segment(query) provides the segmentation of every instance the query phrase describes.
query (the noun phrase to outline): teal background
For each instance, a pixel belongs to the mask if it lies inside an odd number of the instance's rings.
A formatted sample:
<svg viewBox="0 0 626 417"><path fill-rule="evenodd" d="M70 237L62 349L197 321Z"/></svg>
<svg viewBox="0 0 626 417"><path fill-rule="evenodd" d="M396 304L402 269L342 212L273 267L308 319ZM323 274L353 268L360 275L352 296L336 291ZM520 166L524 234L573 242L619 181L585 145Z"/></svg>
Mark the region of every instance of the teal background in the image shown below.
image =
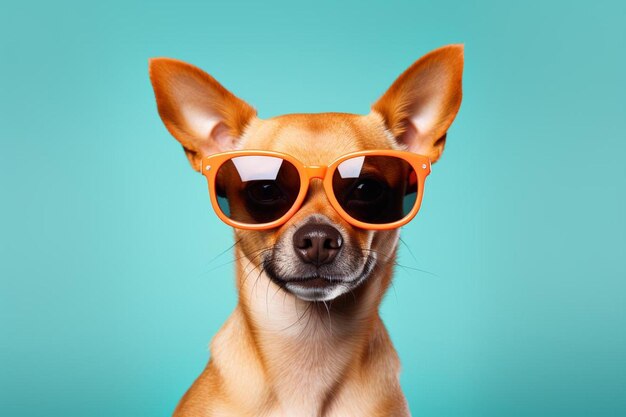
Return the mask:
<svg viewBox="0 0 626 417"><path fill-rule="evenodd" d="M626 166L623 161L626 150L626 2L378 2L255 2L241 3L112 1L95 3L58 1L54 2L3 2L0 13L0 416L167 416L208 360L207 345L236 303L230 252L213 259L231 245L232 233L211 211L203 178L191 170L178 144L170 137L158 118L147 72L147 59L156 56L176 57L204 68L231 90L257 107L262 117L292 112L339 111L361 113L417 58L440 45L463 42L466 47L463 106L449 134L447 150L429 178L421 215L404 228L398 273L381 311L403 363L402 383L414 416L626 416Z"/></svg>

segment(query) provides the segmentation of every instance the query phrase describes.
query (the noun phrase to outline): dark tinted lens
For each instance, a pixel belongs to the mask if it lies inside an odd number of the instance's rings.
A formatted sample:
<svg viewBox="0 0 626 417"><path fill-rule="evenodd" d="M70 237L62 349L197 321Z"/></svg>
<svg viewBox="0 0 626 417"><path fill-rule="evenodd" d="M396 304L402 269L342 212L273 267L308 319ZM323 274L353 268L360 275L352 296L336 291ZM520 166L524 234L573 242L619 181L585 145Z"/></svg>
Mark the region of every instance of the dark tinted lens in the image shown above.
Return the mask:
<svg viewBox="0 0 626 417"><path fill-rule="evenodd" d="M343 209L352 217L363 222L373 224L382 224L391 223L402 219L409 214L415 204L417 197L417 176L411 165L402 159L389 156L360 156L344 161L338 166L333 175L333 189L336 197Z"/></svg>
<svg viewBox="0 0 626 417"><path fill-rule="evenodd" d="M242 156L233 158L222 165L217 172L216 183L216 190L218 203L222 212L231 219L242 223L253 224L260 224L275 221L284 215L293 205L298 195L300 188L300 177L296 168L289 162L277 157L263 156Z"/></svg>

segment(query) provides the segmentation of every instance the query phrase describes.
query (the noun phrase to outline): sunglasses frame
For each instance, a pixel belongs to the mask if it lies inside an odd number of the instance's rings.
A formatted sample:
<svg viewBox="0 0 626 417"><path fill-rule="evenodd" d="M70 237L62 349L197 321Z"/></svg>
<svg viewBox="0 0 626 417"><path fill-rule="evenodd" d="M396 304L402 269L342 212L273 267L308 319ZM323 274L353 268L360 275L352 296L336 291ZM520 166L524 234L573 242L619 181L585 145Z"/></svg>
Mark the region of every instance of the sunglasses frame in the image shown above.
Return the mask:
<svg viewBox="0 0 626 417"><path fill-rule="evenodd" d="M336 159L329 166L317 165L305 165L295 157L281 152L258 150L239 150L219 153L203 158L201 167L202 173L207 178L211 203L218 217L225 223L236 228L248 230L265 230L279 227L289 220L300 208L307 194L312 179L316 178L322 180L325 193L333 208L342 218L355 227L371 230L388 230L398 228L404 225L414 218L420 208L423 195L425 180L431 171L431 163L428 157L406 151L390 150L373 150L359 151L346 154ZM341 206L335 195L332 185L333 173L342 162L360 156L387 156L396 157L409 163L416 174L417 180L417 194L415 203L409 214L395 222L380 224L365 223L350 216ZM299 193L291 208L280 218L271 222L259 224L242 223L231 219L223 213L218 203L215 182L219 169L224 163L233 158L243 156L267 156L281 158L292 164L297 170L300 176L300 188Z"/></svg>

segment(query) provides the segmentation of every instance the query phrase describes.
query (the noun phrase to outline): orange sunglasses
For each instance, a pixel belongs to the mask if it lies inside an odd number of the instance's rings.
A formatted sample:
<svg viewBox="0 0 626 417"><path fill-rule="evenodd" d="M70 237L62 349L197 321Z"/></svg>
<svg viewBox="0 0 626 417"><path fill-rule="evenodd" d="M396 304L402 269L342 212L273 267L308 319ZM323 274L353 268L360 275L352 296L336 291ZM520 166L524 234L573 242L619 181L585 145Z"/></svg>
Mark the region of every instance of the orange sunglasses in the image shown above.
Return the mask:
<svg viewBox="0 0 626 417"><path fill-rule="evenodd" d="M255 150L242 150L220 153L203 158L202 171L208 182L211 203L220 219L232 227L251 230L261 230L274 228L283 224L297 212L306 197L311 180L315 178L322 180L324 190L333 208L350 224L363 229L384 230L397 228L409 222L417 213L421 203L425 181L431 170L430 160L425 156L403 151L389 150L372 150L349 153L339 158L327 166L307 166L292 156L279 152Z"/></svg>

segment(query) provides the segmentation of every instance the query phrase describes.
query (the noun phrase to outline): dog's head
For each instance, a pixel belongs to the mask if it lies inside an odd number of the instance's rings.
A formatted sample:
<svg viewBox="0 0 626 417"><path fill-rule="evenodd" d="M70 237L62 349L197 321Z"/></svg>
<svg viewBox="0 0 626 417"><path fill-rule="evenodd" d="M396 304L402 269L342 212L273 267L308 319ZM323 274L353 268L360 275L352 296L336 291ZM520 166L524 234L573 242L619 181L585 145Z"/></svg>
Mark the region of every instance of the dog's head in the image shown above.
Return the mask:
<svg viewBox="0 0 626 417"><path fill-rule="evenodd" d="M284 115L265 120L258 118L254 109L220 85L216 80L196 67L172 59L154 59L150 61L150 74L161 118L170 132L182 145L192 167L200 172L203 157L220 152L239 149L272 150L292 155L306 165L325 166L347 153L364 150L401 149L428 156L433 163L438 160L444 148L447 131L458 111L461 101L461 84L463 64L463 47L455 45L441 48L426 55L405 71L373 106L369 115L360 115L333 113ZM320 301L333 299L356 288L367 279L380 264L387 262L394 256L398 235L397 230L368 230L352 226L333 209L319 180L313 179L301 208L285 224L269 230L236 230L237 245L249 262L266 272L267 276L284 290L303 300ZM393 171L401 168L390 166L385 168L387 178L401 178ZM362 193L377 192L364 183Z"/></svg>

